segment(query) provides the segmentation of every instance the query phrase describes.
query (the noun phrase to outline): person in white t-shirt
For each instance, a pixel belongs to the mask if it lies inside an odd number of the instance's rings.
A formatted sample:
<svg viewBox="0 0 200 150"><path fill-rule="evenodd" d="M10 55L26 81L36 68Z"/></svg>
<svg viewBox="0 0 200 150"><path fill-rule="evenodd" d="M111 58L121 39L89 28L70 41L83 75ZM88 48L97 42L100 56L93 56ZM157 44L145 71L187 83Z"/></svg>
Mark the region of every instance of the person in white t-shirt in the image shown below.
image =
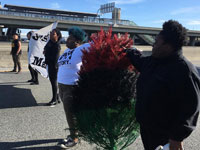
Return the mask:
<svg viewBox="0 0 200 150"><path fill-rule="evenodd" d="M73 112L72 104L73 100L72 90L73 92L73 90L76 86L78 79L78 71L79 71L82 64L82 51L83 49L87 49L90 45L89 43L84 43L84 42L86 38L86 33L81 29L77 27L73 27L69 29L69 36L66 42L67 49L64 52L59 58L58 61L58 67L59 65L58 72L58 78L59 94L61 99L63 103L64 108L70 133L70 135L60 143L59 144L61 148L69 148L74 146L77 145L78 141L78 136L77 138L78 133L76 129L74 128L76 123L76 118Z"/></svg>

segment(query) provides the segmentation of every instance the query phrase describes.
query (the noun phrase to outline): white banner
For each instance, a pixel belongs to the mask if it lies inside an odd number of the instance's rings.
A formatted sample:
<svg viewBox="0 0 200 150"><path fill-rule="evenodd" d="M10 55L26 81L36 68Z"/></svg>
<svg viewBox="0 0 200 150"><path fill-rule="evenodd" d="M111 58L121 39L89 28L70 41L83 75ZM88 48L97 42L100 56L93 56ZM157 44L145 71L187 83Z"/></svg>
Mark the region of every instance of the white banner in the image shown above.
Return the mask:
<svg viewBox="0 0 200 150"><path fill-rule="evenodd" d="M57 22L54 22L54 23L39 30L35 32L33 32L31 38L29 42L29 48L28 59L29 63L33 69L40 73L42 76L48 78L48 73L46 67L47 69L45 62L45 57L43 53L45 45L46 45L50 38L50 31L57 27Z"/></svg>

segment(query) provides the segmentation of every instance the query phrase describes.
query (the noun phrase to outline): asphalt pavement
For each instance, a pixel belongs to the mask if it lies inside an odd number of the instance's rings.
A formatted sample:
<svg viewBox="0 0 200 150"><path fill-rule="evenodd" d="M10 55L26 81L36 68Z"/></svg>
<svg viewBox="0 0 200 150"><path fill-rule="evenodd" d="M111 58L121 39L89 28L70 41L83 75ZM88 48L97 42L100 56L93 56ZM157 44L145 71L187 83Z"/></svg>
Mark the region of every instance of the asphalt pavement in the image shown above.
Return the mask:
<svg viewBox="0 0 200 150"><path fill-rule="evenodd" d="M19 74L8 72L1 71L0 74L0 150L11 150L15 149L26 150L59 150L57 143L67 136L69 132L66 128L68 128L63 108L62 103L57 105L53 108L44 105L49 102L51 98L51 89L50 82L44 78L39 75L39 85L31 85L26 81L30 79L30 75L28 71L24 71ZM197 128L192 134L185 142L185 150L200 150L200 125L198 124ZM70 150L96 150L95 145L92 145L84 141L80 141L82 142ZM143 150L143 149L140 137L132 144L125 150Z"/></svg>

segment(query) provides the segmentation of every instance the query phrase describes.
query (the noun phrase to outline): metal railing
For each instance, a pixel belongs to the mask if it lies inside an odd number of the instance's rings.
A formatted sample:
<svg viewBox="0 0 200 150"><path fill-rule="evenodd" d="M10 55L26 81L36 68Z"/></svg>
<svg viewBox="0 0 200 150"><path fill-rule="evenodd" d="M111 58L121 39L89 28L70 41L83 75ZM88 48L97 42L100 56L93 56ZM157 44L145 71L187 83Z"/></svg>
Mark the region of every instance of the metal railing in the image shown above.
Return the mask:
<svg viewBox="0 0 200 150"><path fill-rule="evenodd" d="M0 15L13 16L26 17L31 18L35 18L51 20L71 21L76 21L80 22L93 23L110 24L117 24L122 25L135 26L135 23L131 21L127 20L116 20L105 18L93 17L89 16L81 17L74 16L56 15L45 14L37 13L25 12L11 11L13 10L0 9Z"/></svg>

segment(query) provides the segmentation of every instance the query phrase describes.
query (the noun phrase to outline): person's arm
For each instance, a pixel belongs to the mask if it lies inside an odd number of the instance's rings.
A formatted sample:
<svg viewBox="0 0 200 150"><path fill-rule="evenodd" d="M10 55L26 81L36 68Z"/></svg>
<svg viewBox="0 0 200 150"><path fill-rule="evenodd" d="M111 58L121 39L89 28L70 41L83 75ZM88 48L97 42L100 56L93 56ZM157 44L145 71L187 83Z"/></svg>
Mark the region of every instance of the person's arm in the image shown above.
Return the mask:
<svg viewBox="0 0 200 150"><path fill-rule="evenodd" d="M56 48L56 53L54 63L57 64L57 63L61 49L60 44L58 44Z"/></svg>
<svg viewBox="0 0 200 150"><path fill-rule="evenodd" d="M184 150L183 146L183 142L176 141L172 140L169 140L169 150Z"/></svg>
<svg viewBox="0 0 200 150"><path fill-rule="evenodd" d="M18 55L20 53L21 49L21 43L22 42L18 41L18 49L16 55Z"/></svg>
<svg viewBox="0 0 200 150"><path fill-rule="evenodd" d="M139 71L140 71L143 64L144 59L143 58L145 57L142 57L141 51L140 51L135 48L131 49L125 49L124 52L128 55L126 55L129 59L135 68Z"/></svg>
<svg viewBox="0 0 200 150"><path fill-rule="evenodd" d="M169 137L170 146L170 150L174 150L177 147L181 149L183 144L183 140L189 136L196 127L199 113L199 106L200 92L199 94L200 88L200 82L197 76L194 75L193 72L187 71L181 71L182 75L182 76L175 77L177 81L174 81L171 86L173 86L173 90L171 94L172 98L170 101L173 106L168 110L172 112L171 113L172 118L171 123Z"/></svg>
<svg viewBox="0 0 200 150"><path fill-rule="evenodd" d="M44 47L43 53L46 58L45 54L46 55L47 54L47 50L49 47L49 42L51 41L48 41Z"/></svg>
<svg viewBox="0 0 200 150"><path fill-rule="evenodd" d="M43 50L43 53L45 57L46 51L46 45Z"/></svg>

